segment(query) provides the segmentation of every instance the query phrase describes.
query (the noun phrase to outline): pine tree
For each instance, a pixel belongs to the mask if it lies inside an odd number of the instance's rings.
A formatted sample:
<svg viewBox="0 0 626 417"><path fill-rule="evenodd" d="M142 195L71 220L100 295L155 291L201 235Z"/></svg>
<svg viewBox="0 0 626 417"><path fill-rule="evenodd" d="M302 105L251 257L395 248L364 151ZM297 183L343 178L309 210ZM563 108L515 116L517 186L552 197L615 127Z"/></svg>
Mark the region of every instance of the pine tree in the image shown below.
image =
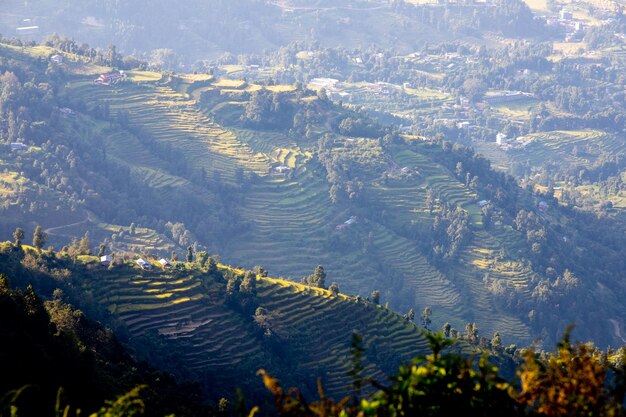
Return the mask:
<svg viewBox="0 0 626 417"><path fill-rule="evenodd" d="M78 253L81 255L90 255L91 253L90 245L90 241L88 232L86 232L84 236L81 239L78 245Z"/></svg>
<svg viewBox="0 0 626 417"><path fill-rule="evenodd" d="M374 290L371 294L370 298L372 303L376 304L380 304L380 293L378 290Z"/></svg>
<svg viewBox="0 0 626 417"><path fill-rule="evenodd" d="M214 258L213 257L209 257L207 270L209 273L213 273L217 271L217 264Z"/></svg>
<svg viewBox="0 0 626 417"><path fill-rule="evenodd" d="M98 257L101 257L105 255L106 253L107 246L103 243L101 243L98 248Z"/></svg>
<svg viewBox="0 0 626 417"><path fill-rule="evenodd" d="M444 337L449 338L451 337L451 326L447 321L442 327Z"/></svg>
<svg viewBox="0 0 626 417"><path fill-rule="evenodd" d="M38 225L35 230L33 236L33 246L39 250L41 250L45 244L47 236L45 232L43 232L42 227Z"/></svg>
<svg viewBox="0 0 626 417"><path fill-rule="evenodd" d="M431 319L432 312L431 308L427 306L428 307L425 307L422 313L421 318L422 325L425 329L430 330L430 326L432 322Z"/></svg>
<svg viewBox="0 0 626 417"><path fill-rule="evenodd" d="M415 318L415 313L413 309L411 308L408 312L406 316L407 320L411 322L413 322Z"/></svg>
<svg viewBox="0 0 626 417"><path fill-rule="evenodd" d="M178 259L178 253L176 251L172 251L171 256L171 262L176 262Z"/></svg>
<svg viewBox="0 0 626 417"><path fill-rule="evenodd" d="M246 294L256 295L256 275L248 270L245 274L240 286L240 292Z"/></svg>
<svg viewBox="0 0 626 417"><path fill-rule="evenodd" d="M318 265L315 270L312 276L309 277L309 285L315 286L321 288L326 288L325 285L326 274L323 266L322 265Z"/></svg>
<svg viewBox="0 0 626 417"><path fill-rule="evenodd" d="M16 228L12 235L15 240L15 246L17 246L17 247L21 246L23 240L25 236L23 229L19 228Z"/></svg>
<svg viewBox="0 0 626 417"><path fill-rule="evenodd" d="M187 262L190 263L193 261L194 254L193 252L193 248L192 246L188 246L187 250L186 259Z"/></svg>
<svg viewBox="0 0 626 417"><path fill-rule="evenodd" d="M205 251L198 251L200 252L196 252L196 262L203 268L205 267L208 261L209 257L208 253Z"/></svg>
<svg viewBox="0 0 626 417"><path fill-rule="evenodd" d="M498 351L502 350L503 344L502 346L502 341L499 333L497 332L495 332L493 337L491 341L491 344L494 350Z"/></svg>

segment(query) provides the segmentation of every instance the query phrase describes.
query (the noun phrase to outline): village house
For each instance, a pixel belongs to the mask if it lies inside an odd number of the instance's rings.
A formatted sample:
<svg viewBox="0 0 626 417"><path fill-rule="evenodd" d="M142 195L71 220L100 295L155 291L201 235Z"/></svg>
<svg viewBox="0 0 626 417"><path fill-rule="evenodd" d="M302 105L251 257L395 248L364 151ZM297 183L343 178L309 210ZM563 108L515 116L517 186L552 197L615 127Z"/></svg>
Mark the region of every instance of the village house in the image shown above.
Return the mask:
<svg viewBox="0 0 626 417"><path fill-rule="evenodd" d="M334 228L338 231L343 231L345 230L354 224L357 223L357 217L355 216L351 216L348 220L341 224L339 224Z"/></svg>
<svg viewBox="0 0 626 417"><path fill-rule="evenodd" d="M113 259L111 255L105 255L100 257L100 261L101 265L105 266L109 266L111 263Z"/></svg>
<svg viewBox="0 0 626 417"><path fill-rule="evenodd" d="M279 174L288 174L291 170L291 168L287 166L281 165L279 166L274 168L274 172L278 173Z"/></svg>
<svg viewBox="0 0 626 417"><path fill-rule="evenodd" d="M27 150L29 147L26 145L22 143L13 142L15 143L11 143L10 146L12 151L18 151Z"/></svg>
<svg viewBox="0 0 626 417"><path fill-rule="evenodd" d="M172 265L171 264L169 261L163 258L161 258L158 262L161 266L164 269L171 268Z"/></svg>
<svg viewBox="0 0 626 417"><path fill-rule="evenodd" d="M95 81L94 79L94 84L99 85L107 86L114 85L127 77L123 70L118 72L114 72L106 74L101 74Z"/></svg>
<svg viewBox="0 0 626 417"><path fill-rule="evenodd" d="M148 262L141 258L136 261L136 262L141 268L145 270L149 270L152 269L152 265Z"/></svg>
<svg viewBox="0 0 626 417"><path fill-rule="evenodd" d="M559 16L560 20L567 21L572 19L573 17L573 13L570 11L564 8L560 10Z"/></svg>

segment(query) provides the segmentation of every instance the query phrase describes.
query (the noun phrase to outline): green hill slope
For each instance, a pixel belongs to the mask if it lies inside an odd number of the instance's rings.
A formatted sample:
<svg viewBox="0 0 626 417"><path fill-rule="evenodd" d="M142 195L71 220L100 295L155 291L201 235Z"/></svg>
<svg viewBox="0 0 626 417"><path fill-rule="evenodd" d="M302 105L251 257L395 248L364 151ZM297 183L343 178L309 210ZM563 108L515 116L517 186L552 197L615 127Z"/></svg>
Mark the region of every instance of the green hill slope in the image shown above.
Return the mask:
<svg viewBox="0 0 626 417"><path fill-rule="evenodd" d="M351 382L348 376L350 366L349 349L352 330L358 331L365 338L367 355L366 370L368 375L381 379L398 364L425 350L427 345L425 338L415 326L385 308L327 291L269 278L259 278L255 306L264 309L262 329L250 315L238 313L228 301L225 290L225 283L216 283L198 270L144 272L132 267L125 266L110 272L94 273L93 291L100 303L109 305L109 309L123 321L132 337L144 336L154 332L175 342L184 364L197 373L228 376L233 367L252 374L254 367L277 368L282 378L294 379L298 375L313 391L316 377L321 375L328 390L335 395L345 394ZM281 359L272 356L271 344L280 344L285 356ZM282 376L284 369L292 369L295 375ZM238 273L243 271L222 269L221 274Z"/></svg>
<svg viewBox="0 0 626 417"><path fill-rule="evenodd" d="M252 291L246 293L244 271L221 266L213 272L196 264L176 263L174 268L164 270L156 266L151 270L142 270L131 260L116 259L112 267L101 266L95 257L82 256L73 261L65 254L37 253L31 248L18 249L7 243L0 248L0 271L15 277L15 285L31 282L45 292L56 285L66 288L70 297L87 311L113 325L120 334L127 334L136 356L150 360L163 369L208 383L221 385L221 393L232 392L236 386L248 387L250 392L258 392L260 387L253 376L259 368L265 368L289 383L294 383L314 393L317 377L321 376L329 393L338 397L349 392L352 380L348 373L351 368L350 349L353 330L364 338L364 375L382 381L402 364L417 354L428 351L426 338L418 327L403 317L382 306L357 298L291 282L247 274L252 277ZM55 282L53 277L63 270L68 274L64 282Z"/></svg>
<svg viewBox="0 0 626 417"><path fill-rule="evenodd" d="M381 290L382 300L397 311L432 309L436 328L449 321L456 330L475 320L483 337L490 338L497 330L506 342L525 343L540 335L548 343L555 340L569 322L578 322L598 343L620 343L619 326L626 318L619 302L599 303L609 293L618 301L623 289L618 279L623 249L610 224L561 208L548 196L535 195L518 187L513 180L491 170L487 162L465 148L448 143L401 137L387 127L378 126L363 113L331 103L320 94L287 86L269 86L202 75L162 76L140 71L128 72L126 81L110 86L93 84L94 74L101 69L68 55L68 61L58 66L56 90L49 93L56 101L31 103L45 108L46 136L31 131L24 139L34 146L24 153L6 153L2 160L7 173L6 193L14 193L7 212L37 208L37 193L20 192L10 181L31 181L39 192L55 194L46 207L57 207L53 225L41 212L8 218L4 228L6 235L24 220L42 223L45 228L75 225L108 242L115 251L151 252L162 257L193 244L219 254L226 263L250 269L260 264L276 276L302 278L322 263L328 274L328 282L336 281L345 293L368 295L374 290ZM6 48L15 59L39 65L33 77L37 82L50 79L41 60L42 48ZM74 116L52 118L56 107L73 108ZM134 237L121 225L137 222L142 232ZM176 293L166 291L157 306L168 306ZM43 181L47 167L55 167L54 181ZM537 205L542 199L549 200L550 210L541 212ZM605 262L590 262L584 251L590 251ZM71 220L63 224L64 207L70 207ZM188 297L179 303L199 302Z"/></svg>

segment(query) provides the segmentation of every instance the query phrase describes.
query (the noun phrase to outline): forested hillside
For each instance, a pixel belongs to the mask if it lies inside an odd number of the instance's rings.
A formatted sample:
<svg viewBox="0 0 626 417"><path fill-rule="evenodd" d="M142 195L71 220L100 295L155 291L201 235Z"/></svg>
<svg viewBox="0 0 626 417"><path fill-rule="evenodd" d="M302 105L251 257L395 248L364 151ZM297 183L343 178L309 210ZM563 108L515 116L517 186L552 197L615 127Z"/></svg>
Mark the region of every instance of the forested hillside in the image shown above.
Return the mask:
<svg viewBox="0 0 626 417"><path fill-rule="evenodd" d="M114 54L107 56L75 55L44 46L22 48L6 44L2 48L3 182L2 228L7 239L18 224L30 234L36 224L43 224L50 243L75 255L88 255L101 242L107 251L151 254L169 257L188 249L220 255L225 262L250 268L260 264L272 274L298 281L321 263L328 275L327 283L336 281L343 292L367 296L377 289L383 303L400 312L429 310L436 329L448 321L459 333L474 321L485 343L498 331L507 343L526 343L539 336L547 343L555 342L568 323L578 323L582 335L604 345L622 343L624 312L619 301L623 292L624 238L610 218L599 218L558 205L551 196L520 188L512 178L492 170L488 161L475 155L472 150L435 137L404 134L373 119L359 109L333 103L322 88L317 93L301 86L247 81L206 74L176 75L130 69L137 63ZM123 73L111 72L111 63L127 68ZM542 202L552 208L539 209Z"/></svg>

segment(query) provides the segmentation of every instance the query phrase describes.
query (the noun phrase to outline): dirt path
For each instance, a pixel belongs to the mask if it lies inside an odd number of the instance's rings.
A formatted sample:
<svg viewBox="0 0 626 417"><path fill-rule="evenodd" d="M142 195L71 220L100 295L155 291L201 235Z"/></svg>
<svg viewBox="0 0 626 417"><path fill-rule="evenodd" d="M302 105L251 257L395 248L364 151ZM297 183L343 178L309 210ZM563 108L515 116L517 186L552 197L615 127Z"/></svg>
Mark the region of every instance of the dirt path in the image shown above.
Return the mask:
<svg viewBox="0 0 626 417"><path fill-rule="evenodd" d="M87 211L87 215L86 219L81 221L69 224L49 228L44 230L44 231L47 235L68 236L61 233L57 233L57 231L66 228L76 226L90 222L94 222L94 217L92 213Z"/></svg>

